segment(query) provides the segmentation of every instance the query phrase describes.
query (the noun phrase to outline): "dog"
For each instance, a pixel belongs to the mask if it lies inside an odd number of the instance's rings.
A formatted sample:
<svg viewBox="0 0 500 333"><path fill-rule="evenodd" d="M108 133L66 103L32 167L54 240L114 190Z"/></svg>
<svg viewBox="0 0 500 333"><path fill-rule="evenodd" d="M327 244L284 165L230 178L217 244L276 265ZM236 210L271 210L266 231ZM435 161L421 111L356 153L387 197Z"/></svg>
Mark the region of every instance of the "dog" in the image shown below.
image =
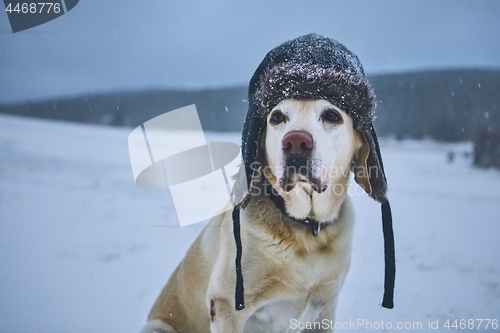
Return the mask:
<svg viewBox="0 0 500 333"><path fill-rule="evenodd" d="M338 41L312 34L285 43L269 52L250 81L249 108L243 131L243 172L236 176L246 191L236 207L212 219L191 247L154 304L142 333L172 333L176 332L199 333L299 332L304 328L292 323L320 323L306 332L332 332L338 297L350 266L354 219L354 212L347 190L351 170L356 182L375 200L388 204L385 194L386 186L378 145L371 122L373 118L374 97L358 59ZM324 60L325 53L331 59ZM342 66L331 66L340 62Z"/></svg>

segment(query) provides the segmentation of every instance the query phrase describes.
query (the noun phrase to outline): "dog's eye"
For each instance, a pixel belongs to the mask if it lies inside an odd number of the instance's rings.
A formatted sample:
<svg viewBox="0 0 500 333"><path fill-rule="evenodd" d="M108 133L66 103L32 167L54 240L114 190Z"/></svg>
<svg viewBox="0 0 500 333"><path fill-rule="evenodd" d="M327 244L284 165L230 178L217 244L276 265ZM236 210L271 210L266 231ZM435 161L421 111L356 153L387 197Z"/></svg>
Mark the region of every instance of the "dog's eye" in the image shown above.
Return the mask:
<svg viewBox="0 0 500 333"><path fill-rule="evenodd" d="M333 110L328 110L324 112L322 116L324 120L333 123L340 123L342 122L342 118L339 113Z"/></svg>
<svg viewBox="0 0 500 333"><path fill-rule="evenodd" d="M285 116L280 112L278 111L271 115L271 117L270 122L274 124L278 124L284 121L285 120Z"/></svg>

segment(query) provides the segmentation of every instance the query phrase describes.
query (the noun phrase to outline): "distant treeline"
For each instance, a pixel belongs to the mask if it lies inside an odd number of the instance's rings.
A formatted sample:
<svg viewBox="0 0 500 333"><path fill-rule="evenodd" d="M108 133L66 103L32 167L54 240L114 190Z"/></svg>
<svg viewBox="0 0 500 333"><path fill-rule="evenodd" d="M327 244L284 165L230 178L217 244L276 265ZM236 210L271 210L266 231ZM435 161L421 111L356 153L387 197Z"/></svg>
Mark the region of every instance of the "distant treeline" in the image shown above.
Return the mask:
<svg viewBox="0 0 500 333"><path fill-rule="evenodd" d="M375 125L380 135L392 135L398 138L430 138L447 141L455 141L472 140L479 129L500 129L500 70L450 70L446 71L419 72L404 74L378 75L369 78L377 97L376 120Z"/></svg>
<svg viewBox="0 0 500 333"><path fill-rule="evenodd" d="M211 89L195 91L185 90L156 90L91 94L75 97L23 103L11 105L0 105L0 112L21 115L51 119L89 123L93 123L135 127L152 118L169 111L192 104L196 104L203 128L207 130L222 131L241 131L247 106L246 101L247 87L232 87L228 88Z"/></svg>
<svg viewBox="0 0 500 333"><path fill-rule="evenodd" d="M500 130L500 70L443 70L397 74L369 76L369 80L377 96L376 120L375 124L379 135L400 138L430 138L447 141L456 141L471 140L478 130ZM191 104L196 104L204 130L220 131L241 131L247 108L247 87L238 87L198 90L161 90L91 94L81 96L0 106L0 112L5 113L61 120L135 127L160 114Z"/></svg>

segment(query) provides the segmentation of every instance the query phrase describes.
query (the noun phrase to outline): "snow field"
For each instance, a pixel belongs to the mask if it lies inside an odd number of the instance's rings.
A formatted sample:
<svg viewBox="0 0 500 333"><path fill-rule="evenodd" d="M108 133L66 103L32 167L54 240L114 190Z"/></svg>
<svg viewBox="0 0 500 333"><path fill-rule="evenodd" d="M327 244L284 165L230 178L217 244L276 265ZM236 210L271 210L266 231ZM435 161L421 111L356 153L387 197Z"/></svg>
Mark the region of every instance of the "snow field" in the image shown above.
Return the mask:
<svg viewBox="0 0 500 333"><path fill-rule="evenodd" d="M139 189L134 183L128 155L127 138L132 129L67 123L0 115L0 332L138 332L145 322L148 311L172 272L202 228L204 223L180 229L169 191ZM500 318L500 218L500 172L492 170L479 170L471 167L471 157L464 154L473 150L469 143L446 144L429 141L398 141L386 139L380 143L387 176L395 230L397 270L394 310L381 309L380 305L383 291L383 247L380 206L365 195L352 195L357 217L351 268L340 297L336 320L341 323L362 320L374 322L423 322L423 330L405 330L425 332L429 321L439 320L439 331L449 331L442 326L447 319ZM239 142L239 135L234 133L207 133L207 140ZM454 151L456 157L451 164L446 161L448 151ZM391 331L364 327L357 331ZM352 185L352 192L361 192Z"/></svg>

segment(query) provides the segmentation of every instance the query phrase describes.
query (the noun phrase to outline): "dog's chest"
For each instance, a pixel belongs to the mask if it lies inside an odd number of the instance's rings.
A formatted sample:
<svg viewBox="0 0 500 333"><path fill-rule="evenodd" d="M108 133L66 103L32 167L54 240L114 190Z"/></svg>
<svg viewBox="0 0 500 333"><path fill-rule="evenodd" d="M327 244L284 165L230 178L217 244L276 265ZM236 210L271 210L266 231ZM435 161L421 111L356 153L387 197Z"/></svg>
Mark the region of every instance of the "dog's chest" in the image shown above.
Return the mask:
<svg viewBox="0 0 500 333"><path fill-rule="evenodd" d="M281 274L275 276L282 283L275 289L279 291L280 297L273 300L269 300L256 311L252 315L246 323L244 333L257 332L266 332L295 333L302 332L303 327L297 323L320 323L322 318L333 319L337 292L341 285L347 266L339 264L335 255L316 255L311 258L307 257L301 260L291 254L287 256L285 251L279 253L284 257L283 264L274 261L275 267L280 267ZM281 256L275 254L274 259Z"/></svg>
<svg viewBox="0 0 500 333"><path fill-rule="evenodd" d="M320 316L325 310L321 302L312 299L308 300L305 307L301 306L303 300L299 297L291 299L274 301L265 305L256 311L247 321L244 328L244 333L264 333L275 332L292 333L301 332L301 330L296 323L315 322L319 321Z"/></svg>

